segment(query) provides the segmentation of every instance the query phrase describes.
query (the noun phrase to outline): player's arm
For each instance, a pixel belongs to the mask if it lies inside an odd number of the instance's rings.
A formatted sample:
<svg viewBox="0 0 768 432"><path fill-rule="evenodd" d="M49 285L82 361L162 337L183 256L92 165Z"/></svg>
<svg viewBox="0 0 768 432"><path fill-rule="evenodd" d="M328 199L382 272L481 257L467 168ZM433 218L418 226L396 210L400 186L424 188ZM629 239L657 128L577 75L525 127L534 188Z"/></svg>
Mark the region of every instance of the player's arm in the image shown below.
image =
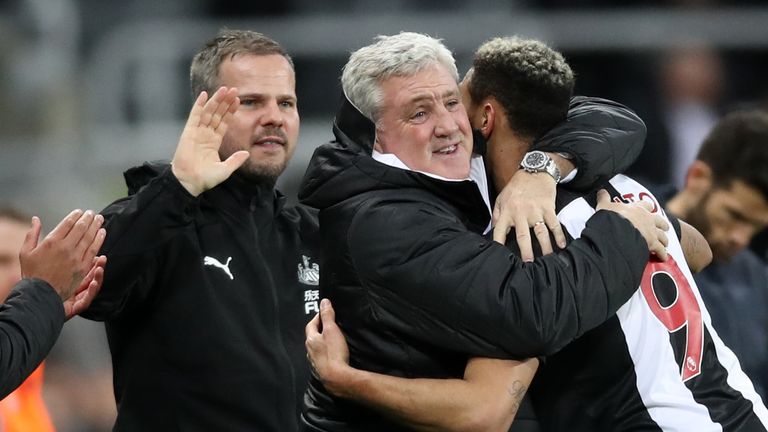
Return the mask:
<svg viewBox="0 0 768 432"><path fill-rule="evenodd" d="M680 243L689 267L692 272L696 273L702 270L711 263L713 257L711 248L702 234L695 228L682 220L677 219L680 227L679 234Z"/></svg>
<svg viewBox="0 0 768 432"><path fill-rule="evenodd" d="M508 431L538 365L538 360L516 361L485 358L469 359L463 379L409 379L384 375L353 368L349 364L349 353L344 336L336 324L333 308L328 300L322 300L320 307L320 312L306 327L306 345L313 371L331 394L371 407L409 428L421 431Z"/></svg>
<svg viewBox="0 0 768 432"><path fill-rule="evenodd" d="M546 152L558 166L565 188L580 191L589 191L613 176L626 170L635 160L642 150L646 134L645 124L636 114L626 107L610 100L586 97L573 97L565 120L533 143L531 150L540 150ZM533 261L533 255L529 228L534 228L534 233L544 253L552 250L549 235L550 230L559 248L565 247L565 237L554 210L555 180L546 173L529 173L521 170L506 184L495 184L499 193L494 204L493 220L494 224L494 240L504 244L508 233L513 226L523 261Z"/></svg>

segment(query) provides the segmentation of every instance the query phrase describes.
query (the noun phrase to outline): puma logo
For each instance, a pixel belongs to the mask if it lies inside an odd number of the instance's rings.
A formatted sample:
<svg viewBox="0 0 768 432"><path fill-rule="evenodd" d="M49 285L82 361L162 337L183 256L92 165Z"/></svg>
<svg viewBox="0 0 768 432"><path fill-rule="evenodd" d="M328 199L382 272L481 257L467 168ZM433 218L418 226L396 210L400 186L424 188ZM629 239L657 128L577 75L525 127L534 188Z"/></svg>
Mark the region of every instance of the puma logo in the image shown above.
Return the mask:
<svg viewBox="0 0 768 432"><path fill-rule="evenodd" d="M225 272L229 276L231 280L234 280L233 274L230 272L229 265L233 257L228 257L226 264L223 264L215 258L206 256L204 258L204 265L208 265L213 266L219 268Z"/></svg>

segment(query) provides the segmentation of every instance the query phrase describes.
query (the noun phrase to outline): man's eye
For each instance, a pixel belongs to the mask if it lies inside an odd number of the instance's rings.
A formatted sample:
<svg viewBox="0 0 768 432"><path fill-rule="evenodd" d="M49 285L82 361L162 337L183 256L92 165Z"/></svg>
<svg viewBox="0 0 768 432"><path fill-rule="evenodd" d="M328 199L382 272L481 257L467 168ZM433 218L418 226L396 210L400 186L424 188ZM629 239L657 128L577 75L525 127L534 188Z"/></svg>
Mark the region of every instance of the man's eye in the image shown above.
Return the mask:
<svg viewBox="0 0 768 432"><path fill-rule="evenodd" d="M240 105L245 106L250 106L254 105L255 102L253 100L247 99L245 99L240 101Z"/></svg>
<svg viewBox="0 0 768 432"><path fill-rule="evenodd" d="M447 102L446 105L449 109L452 109L458 106L460 102L456 99L452 99Z"/></svg>
<svg viewBox="0 0 768 432"><path fill-rule="evenodd" d="M285 108L291 108L295 106L295 102L291 101L284 101L280 103L281 106Z"/></svg>
<svg viewBox="0 0 768 432"><path fill-rule="evenodd" d="M426 111L418 111L411 117L415 119L424 118L426 115Z"/></svg>

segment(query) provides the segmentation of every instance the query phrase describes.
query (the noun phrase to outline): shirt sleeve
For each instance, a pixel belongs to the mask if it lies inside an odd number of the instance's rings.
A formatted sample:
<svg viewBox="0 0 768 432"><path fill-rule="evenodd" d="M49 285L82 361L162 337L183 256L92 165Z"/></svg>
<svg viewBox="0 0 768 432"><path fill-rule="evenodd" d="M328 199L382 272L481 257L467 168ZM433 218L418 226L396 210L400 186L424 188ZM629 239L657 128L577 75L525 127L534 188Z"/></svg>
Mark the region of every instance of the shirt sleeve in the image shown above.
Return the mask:
<svg viewBox="0 0 768 432"><path fill-rule="evenodd" d="M605 321L637 290L648 256L646 243L630 223L616 213L599 211L589 220L581 238L574 241L564 250L525 264L504 246L464 229L461 222L440 211L419 203L412 206L383 206L358 212L350 227L349 238L350 254L365 290L381 323L420 341L473 355L495 357L524 358L553 353L580 335Z"/></svg>
<svg viewBox="0 0 768 432"><path fill-rule="evenodd" d="M4 398L20 385L37 367L49 353L59 335L65 320L61 298L47 282L37 279L24 279L16 285L4 304L0 305L0 372L0 399Z"/></svg>
<svg viewBox="0 0 768 432"><path fill-rule="evenodd" d="M101 290L87 310L80 315L87 319L105 320L117 317L128 309L144 302L152 296L160 272L172 264L175 254L170 250L175 242L193 223L194 214L198 208L198 199L187 192L174 176L169 167L136 193L113 203L103 210L107 236L100 252L108 258Z"/></svg>
<svg viewBox="0 0 768 432"><path fill-rule="evenodd" d="M629 168L639 155L644 145L646 134L646 125L633 111L618 103L604 99L585 97L573 97L566 121L556 126L532 145L532 149L567 154L577 169L576 175L563 186L576 191L587 191Z"/></svg>

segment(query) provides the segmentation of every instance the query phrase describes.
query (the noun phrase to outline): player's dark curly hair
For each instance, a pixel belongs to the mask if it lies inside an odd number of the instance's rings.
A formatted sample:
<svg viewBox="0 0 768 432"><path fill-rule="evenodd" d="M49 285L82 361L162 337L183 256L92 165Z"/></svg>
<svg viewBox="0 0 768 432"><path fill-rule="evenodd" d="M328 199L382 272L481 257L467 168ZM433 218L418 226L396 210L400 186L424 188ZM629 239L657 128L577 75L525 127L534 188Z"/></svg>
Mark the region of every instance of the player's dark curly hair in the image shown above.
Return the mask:
<svg viewBox="0 0 768 432"><path fill-rule="evenodd" d="M522 137L537 139L558 123L565 120L574 86L574 74L562 55L539 41L512 37L492 39L482 44L475 53L472 72L468 89L473 102L478 103L491 95L504 107L511 128Z"/></svg>

